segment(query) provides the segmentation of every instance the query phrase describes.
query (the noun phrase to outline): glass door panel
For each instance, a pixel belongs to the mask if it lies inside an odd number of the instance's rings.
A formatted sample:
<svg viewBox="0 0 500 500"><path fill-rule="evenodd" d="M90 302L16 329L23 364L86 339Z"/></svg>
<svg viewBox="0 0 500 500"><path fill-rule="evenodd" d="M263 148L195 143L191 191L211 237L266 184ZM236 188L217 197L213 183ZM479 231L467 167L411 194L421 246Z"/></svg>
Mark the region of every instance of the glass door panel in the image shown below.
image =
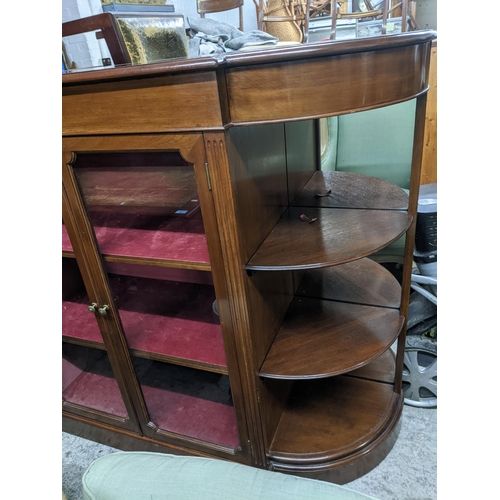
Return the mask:
<svg viewBox="0 0 500 500"><path fill-rule="evenodd" d="M134 364L151 420L160 431L164 431L235 449L239 444L239 440L235 414L230 389L229 380L227 376L135 357Z"/></svg>
<svg viewBox="0 0 500 500"><path fill-rule="evenodd" d="M108 272L108 279L129 347L133 355L174 363L226 374L227 370L223 341L211 273L207 272L161 268L114 263L106 264Z"/></svg>
<svg viewBox="0 0 500 500"><path fill-rule="evenodd" d="M199 203L193 166L184 161L179 154L166 152L146 153L106 153L78 155L74 169L101 252L103 256L137 258L166 262L177 267L188 265L209 269L209 257Z"/></svg>
<svg viewBox="0 0 500 500"><path fill-rule="evenodd" d="M62 291L62 328L63 340L75 343L81 343L101 349L104 349L104 343L96 320L93 314L88 309L91 304L86 291L85 286L76 262L75 258L62 258L62 265L63 286Z"/></svg>
<svg viewBox="0 0 500 500"><path fill-rule="evenodd" d="M116 380L113 374L100 330L94 314L89 310L90 302L75 258L62 258L62 266L63 283L62 290L62 381L63 401L67 409L89 411L97 411L114 417L127 418L127 412Z"/></svg>
<svg viewBox="0 0 500 500"><path fill-rule="evenodd" d="M128 415L117 383L114 377L109 360L105 351L95 349L67 343L63 343L62 371L63 375L63 402L68 403L125 419Z"/></svg>

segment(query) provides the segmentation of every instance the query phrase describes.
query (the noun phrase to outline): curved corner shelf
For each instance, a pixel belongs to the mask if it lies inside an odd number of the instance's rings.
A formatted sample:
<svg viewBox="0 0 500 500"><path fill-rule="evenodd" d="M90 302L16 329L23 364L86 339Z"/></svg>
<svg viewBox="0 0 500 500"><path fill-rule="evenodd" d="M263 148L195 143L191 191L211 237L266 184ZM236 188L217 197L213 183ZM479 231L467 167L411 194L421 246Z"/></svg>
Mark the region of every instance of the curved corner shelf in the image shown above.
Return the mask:
<svg viewBox="0 0 500 500"><path fill-rule="evenodd" d="M364 456L381 443L388 434L392 432L399 418L403 403L402 396L394 392L392 385L353 377L343 376L313 382L295 382L267 455L273 461L273 469L278 471L301 472L326 470L332 467L345 464Z"/></svg>
<svg viewBox="0 0 500 500"><path fill-rule="evenodd" d="M297 207L317 207L350 208L385 210L407 210L409 198L407 193L401 188L389 182L368 175L337 171L330 172L326 171L316 171L308 182L290 205Z"/></svg>
<svg viewBox="0 0 500 500"><path fill-rule="evenodd" d="M401 286L394 276L386 269L378 263L368 258L363 258L349 263L322 269L313 269L306 271L296 291L296 296L332 300L357 304L372 305L399 309L401 298Z"/></svg>
<svg viewBox="0 0 500 500"><path fill-rule="evenodd" d="M309 293L313 296L295 296L259 372L259 376L266 378L287 379L312 379L330 377L353 371L367 364L388 349L398 336L403 326L404 318L399 315L397 296L401 293L400 285L392 275L378 264L367 259L335 267L306 273L299 287L299 293ZM365 282L372 279L379 292L362 288Z"/></svg>
<svg viewBox="0 0 500 500"><path fill-rule="evenodd" d="M395 241L407 231L413 218L404 211L331 208L306 208L290 207L285 212L259 248L246 265L246 270L295 270L319 268L346 263L373 254ZM308 223L302 220L302 215L315 222Z"/></svg>
<svg viewBox="0 0 500 500"><path fill-rule="evenodd" d="M249 270L294 270L319 268L346 263L373 254L395 241L406 232L412 221L412 217L406 213L408 205L408 195L403 189L386 181L366 175L347 172L326 172L316 171L285 212L245 267Z"/></svg>
<svg viewBox="0 0 500 500"><path fill-rule="evenodd" d="M387 308L349 304L323 300L296 297L293 301L259 372L260 377L284 379L309 379L329 377L342 374L359 368L368 363L390 347L401 331L404 321L397 310Z"/></svg>
<svg viewBox="0 0 500 500"><path fill-rule="evenodd" d="M396 355L392 348L385 351L385 352L369 363L358 369L347 373L344 376L354 377L393 385L395 377Z"/></svg>

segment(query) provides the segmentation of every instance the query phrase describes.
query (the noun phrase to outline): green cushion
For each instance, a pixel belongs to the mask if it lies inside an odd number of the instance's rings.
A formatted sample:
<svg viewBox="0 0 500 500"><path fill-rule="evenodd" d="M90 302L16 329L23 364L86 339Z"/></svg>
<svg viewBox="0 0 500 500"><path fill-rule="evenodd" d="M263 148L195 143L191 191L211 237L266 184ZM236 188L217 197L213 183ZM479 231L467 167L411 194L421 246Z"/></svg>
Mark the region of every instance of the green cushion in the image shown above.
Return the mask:
<svg viewBox="0 0 500 500"><path fill-rule="evenodd" d="M99 458L90 465L83 477L83 500L258 500L323 500L353 500L374 499L368 496L335 484L278 473L220 460L195 457L188 457L148 452L117 452Z"/></svg>
<svg viewBox="0 0 500 500"><path fill-rule="evenodd" d="M397 185L408 192L410 181L416 100L408 101L376 109L335 117L328 117L328 146L322 160L321 169L325 171L336 171L350 172L377 177ZM404 255L405 235L374 255L381 262L401 260Z"/></svg>
<svg viewBox="0 0 500 500"><path fill-rule="evenodd" d="M333 170L358 173L378 177L404 188L409 188L413 145L413 139L416 99L372 110L328 118L328 148L321 165L322 170Z"/></svg>

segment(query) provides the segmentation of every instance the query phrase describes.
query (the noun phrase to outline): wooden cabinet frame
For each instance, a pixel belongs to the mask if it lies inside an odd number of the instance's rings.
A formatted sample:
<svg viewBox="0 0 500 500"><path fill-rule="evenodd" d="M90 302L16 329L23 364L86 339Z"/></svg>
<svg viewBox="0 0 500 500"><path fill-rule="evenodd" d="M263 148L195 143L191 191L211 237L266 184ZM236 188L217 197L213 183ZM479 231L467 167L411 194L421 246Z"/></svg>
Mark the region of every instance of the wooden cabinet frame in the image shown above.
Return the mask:
<svg viewBox="0 0 500 500"><path fill-rule="evenodd" d="M109 315L98 320L131 421L123 427L79 412L64 411L63 429L125 449L152 449L224 458L265 468L340 482L351 481L379 463L391 448L397 436L402 405L402 372L418 190L421 169L429 61L434 32L415 32L385 37L226 55L220 59L183 60L63 76L63 216L90 300L110 306ZM150 421L106 276L104 264L71 168L79 154L102 152L152 151L178 150L185 161L194 165L223 336L240 443L235 449L158 431ZM294 363L282 357L277 343L281 335L294 335L291 317L301 299L303 281L351 279L341 266L356 261L373 269L364 258L403 234L407 234L401 292L393 308L391 334L380 337L380 346L368 343L366 353L316 373L306 357ZM355 179L362 192L371 193L369 203L354 194L344 201L341 185L354 179L327 178L319 181L339 187L328 208L297 203L301 195L314 188L313 177L319 162L318 118L365 110L417 98L410 196L401 206L398 192L373 180ZM332 400L344 401L347 419L366 412L361 433L353 438L340 429L346 444L322 445L331 416L313 399L318 391ZM347 239L339 254L331 253L327 231L332 215L348 228L358 219L362 228L375 224L372 238ZM305 258L301 253L315 233L325 237L325 250L313 243ZM317 413L306 412L297 420L295 407L302 400ZM361 391L366 399L355 402L338 396ZM377 267L373 276L393 288L387 275ZM391 360L388 348L393 338L399 339L395 360ZM312 269L333 269L334 278L311 273ZM316 348L313 328L299 338L312 338L311 354ZM371 287L362 281L357 284L367 297ZM372 203L385 188L389 194L377 204ZM382 393L385 406L378 408L375 402ZM319 214L309 227L307 214ZM332 323L326 302L322 314ZM299 213L306 220L297 232ZM267 356L279 352L274 362ZM375 414L385 415L378 423Z"/></svg>

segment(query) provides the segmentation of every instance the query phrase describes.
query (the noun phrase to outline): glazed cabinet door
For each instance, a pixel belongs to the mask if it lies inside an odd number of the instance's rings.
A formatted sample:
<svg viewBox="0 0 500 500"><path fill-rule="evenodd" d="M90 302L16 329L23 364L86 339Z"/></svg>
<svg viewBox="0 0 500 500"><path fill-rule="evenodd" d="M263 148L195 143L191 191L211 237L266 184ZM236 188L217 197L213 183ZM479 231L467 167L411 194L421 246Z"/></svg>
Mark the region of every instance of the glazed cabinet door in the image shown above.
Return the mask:
<svg viewBox="0 0 500 500"><path fill-rule="evenodd" d="M228 310L224 274L203 143L201 134L63 138L63 180L70 213L69 238L63 238L67 247L75 240L80 247L77 258L88 271L88 282L96 291L95 295L78 298L81 310L85 312L86 328L74 333L73 337L86 335L84 345L101 349L100 333L109 345L126 394L135 411L142 435L183 450L220 455L241 455L244 461L247 442L243 406L238 400L239 379L232 338L231 318ZM86 311L95 302L94 315Z"/></svg>
<svg viewBox="0 0 500 500"><path fill-rule="evenodd" d="M96 300L92 292L88 293L72 248L63 252L62 265L63 284L62 289L62 380L63 412L132 430L139 431L134 411L120 378L113 368L116 362L108 350L110 344L105 341L106 333L102 332L98 320L95 316L98 312Z"/></svg>
<svg viewBox="0 0 500 500"><path fill-rule="evenodd" d="M85 242L90 234L89 230L82 229L85 221L70 203L71 195L63 184L62 225L62 388L63 416L70 416L77 419L120 428L140 434L140 425L126 385L127 378L121 358L115 336L108 318L108 308L102 307L106 302L99 289L99 275L91 271L95 263L94 256L85 251Z"/></svg>

